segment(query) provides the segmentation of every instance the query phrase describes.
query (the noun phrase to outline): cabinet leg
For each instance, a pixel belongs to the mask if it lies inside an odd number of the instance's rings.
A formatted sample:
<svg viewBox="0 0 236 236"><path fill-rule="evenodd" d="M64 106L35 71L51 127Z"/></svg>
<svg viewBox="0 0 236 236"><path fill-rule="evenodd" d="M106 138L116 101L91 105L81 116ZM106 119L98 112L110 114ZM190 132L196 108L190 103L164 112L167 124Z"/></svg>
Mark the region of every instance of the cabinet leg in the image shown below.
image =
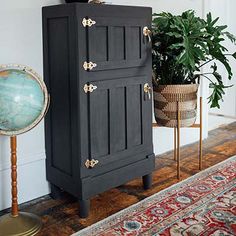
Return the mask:
<svg viewBox="0 0 236 236"><path fill-rule="evenodd" d="M143 186L145 190L150 189L152 185L152 174L147 174L149 175L146 175L142 177L143 179Z"/></svg>
<svg viewBox="0 0 236 236"><path fill-rule="evenodd" d="M79 200L79 214L80 218L87 218L89 216L90 206L90 200Z"/></svg>
<svg viewBox="0 0 236 236"><path fill-rule="evenodd" d="M51 183L50 185L51 189L51 193L50 194L51 198L56 199L61 198L62 194L62 192L60 188L55 185Z"/></svg>

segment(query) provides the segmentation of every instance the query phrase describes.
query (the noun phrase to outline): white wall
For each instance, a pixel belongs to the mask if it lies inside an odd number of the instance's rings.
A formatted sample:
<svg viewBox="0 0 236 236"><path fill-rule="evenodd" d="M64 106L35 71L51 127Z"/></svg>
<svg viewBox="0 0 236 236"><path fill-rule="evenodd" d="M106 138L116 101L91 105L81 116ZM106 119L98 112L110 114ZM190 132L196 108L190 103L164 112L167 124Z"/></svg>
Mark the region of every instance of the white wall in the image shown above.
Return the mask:
<svg viewBox="0 0 236 236"><path fill-rule="evenodd" d="M9 1L0 0L0 64L15 63L24 64L33 68L41 75L43 74L42 59L42 42L41 19L41 7L45 5L56 4L61 2L58 0L7 0ZM18 171L19 203L24 202L49 193L48 183L46 182L45 167L45 154L43 121L35 129L25 134L18 136ZM1 136L0 139L0 210L10 206L10 177L9 138Z"/></svg>
<svg viewBox="0 0 236 236"><path fill-rule="evenodd" d="M41 6L50 5L60 3L60 0L0 0L0 64L13 63L18 63L27 65L35 69L39 74L43 75L42 60L42 43L41 20ZM45 175L45 158L44 135L43 122L38 127L28 133L18 137L18 160L19 202L22 203L49 193L49 189ZM168 11L175 13L180 13L184 10L189 9L195 9L198 15L202 16L203 8L203 1L197 0L180 0L176 1L170 0L151 0L147 1L139 0L107 0L115 4L138 5L152 6L155 12ZM9 137L0 137L0 210L10 206L10 188ZM154 130L154 139L155 153L160 153L172 149L172 130L164 128L159 128ZM183 129L182 136L182 144L189 143L198 140L198 132L192 129L187 131ZM204 112L205 121L207 122L207 108ZM204 133L206 138L207 132Z"/></svg>
<svg viewBox="0 0 236 236"><path fill-rule="evenodd" d="M236 61L232 57L228 57L232 67L233 77L231 81L228 80L228 75L224 67L221 63L217 63L218 65L219 71L223 78L224 83L227 85L234 85L234 86L225 90L226 93L224 97L224 101L220 103L220 109L209 109L210 112L215 113L222 114L226 116L231 116L236 118ZM235 13L236 5L236 0L217 0L217 5L215 0L208 0L206 6L206 11L211 11L214 18L220 17L219 24L224 25L228 25L228 28L226 30L235 35L236 35L236 17ZM236 52L236 46L232 44L228 39L224 44L225 47L229 49L229 53ZM224 120L221 121L224 123ZM227 120L227 118L224 119Z"/></svg>

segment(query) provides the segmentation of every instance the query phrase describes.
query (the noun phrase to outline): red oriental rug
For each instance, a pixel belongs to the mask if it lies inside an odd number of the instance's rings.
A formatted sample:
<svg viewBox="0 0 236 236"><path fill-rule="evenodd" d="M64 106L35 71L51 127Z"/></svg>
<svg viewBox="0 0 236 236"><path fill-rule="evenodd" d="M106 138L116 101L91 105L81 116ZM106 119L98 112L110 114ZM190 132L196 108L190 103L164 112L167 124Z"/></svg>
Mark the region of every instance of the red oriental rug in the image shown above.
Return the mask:
<svg viewBox="0 0 236 236"><path fill-rule="evenodd" d="M143 236L148 235L158 236L160 235L167 236L171 235L178 236L182 235L191 236L230 236L236 235L236 156L227 160L199 173L192 177L158 193L95 224L73 235L76 236L135 236L139 235Z"/></svg>

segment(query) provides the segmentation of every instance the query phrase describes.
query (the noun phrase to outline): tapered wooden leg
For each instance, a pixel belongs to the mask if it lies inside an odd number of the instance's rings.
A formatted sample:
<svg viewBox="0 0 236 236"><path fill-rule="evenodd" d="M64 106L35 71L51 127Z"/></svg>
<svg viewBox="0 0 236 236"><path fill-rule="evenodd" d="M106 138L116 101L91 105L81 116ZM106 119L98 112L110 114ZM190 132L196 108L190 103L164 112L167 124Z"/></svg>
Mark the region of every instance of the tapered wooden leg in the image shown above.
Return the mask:
<svg viewBox="0 0 236 236"><path fill-rule="evenodd" d="M177 147L176 141L177 143L177 128L174 128L174 159L176 162L177 158L177 148L176 145Z"/></svg>
<svg viewBox="0 0 236 236"><path fill-rule="evenodd" d="M11 175L12 183L11 181L12 187L12 205L11 214L13 217L17 217L18 215L18 206L17 189L17 156L16 152L17 148L17 140L16 136L11 136L13 137L10 137L11 156Z"/></svg>
<svg viewBox="0 0 236 236"><path fill-rule="evenodd" d="M143 181L143 188L146 190L151 188L152 184L152 174L147 174L149 175L146 175L142 177Z"/></svg>
<svg viewBox="0 0 236 236"><path fill-rule="evenodd" d="M202 113L203 109L202 104L202 97L200 97L200 132L199 147L199 170L202 170Z"/></svg>
<svg viewBox="0 0 236 236"><path fill-rule="evenodd" d="M79 216L82 218L87 218L89 216L90 206L90 200L79 200Z"/></svg>
<svg viewBox="0 0 236 236"><path fill-rule="evenodd" d="M177 111L178 109L177 116L177 178L180 179L180 117L181 119L180 115L180 111L179 102L177 102Z"/></svg>
<svg viewBox="0 0 236 236"><path fill-rule="evenodd" d="M51 183L50 185L51 187L51 193L50 194L51 198L56 199L57 199L61 198L62 194L62 192L60 188L55 185Z"/></svg>

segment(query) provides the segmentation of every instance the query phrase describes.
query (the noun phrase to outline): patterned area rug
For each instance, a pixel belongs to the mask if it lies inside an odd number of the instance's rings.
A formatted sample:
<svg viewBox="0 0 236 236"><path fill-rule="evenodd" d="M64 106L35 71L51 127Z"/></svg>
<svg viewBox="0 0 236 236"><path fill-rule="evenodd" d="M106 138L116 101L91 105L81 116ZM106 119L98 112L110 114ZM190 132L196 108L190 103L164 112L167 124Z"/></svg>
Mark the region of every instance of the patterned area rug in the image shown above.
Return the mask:
<svg viewBox="0 0 236 236"><path fill-rule="evenodd" d="M139 235L144 236L157 236L161 235L166 236L172 235L177 236L183 235L190 236L230 236L236 235L236 156L227 160L199 173L194 176L156 194L97 223L72 235L76 236L135 236Z"/></svg>

